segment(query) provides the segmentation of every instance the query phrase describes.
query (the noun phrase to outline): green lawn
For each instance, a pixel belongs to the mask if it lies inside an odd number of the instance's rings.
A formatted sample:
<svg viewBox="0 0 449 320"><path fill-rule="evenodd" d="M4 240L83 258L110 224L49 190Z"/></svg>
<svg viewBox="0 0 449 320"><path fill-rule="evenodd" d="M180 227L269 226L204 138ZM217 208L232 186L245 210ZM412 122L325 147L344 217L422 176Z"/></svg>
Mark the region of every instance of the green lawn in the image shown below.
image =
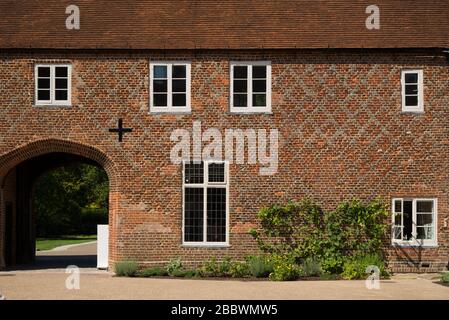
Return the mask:
<svg viewBox="0 0 449 320"><path fill-rule="evenodd" d="M66 245L83 243L88 242L95 241L98 237L95 235L67 235L54 238L36 238L36 250L39 251L46 250L50 250L57 247Z"/></svg>

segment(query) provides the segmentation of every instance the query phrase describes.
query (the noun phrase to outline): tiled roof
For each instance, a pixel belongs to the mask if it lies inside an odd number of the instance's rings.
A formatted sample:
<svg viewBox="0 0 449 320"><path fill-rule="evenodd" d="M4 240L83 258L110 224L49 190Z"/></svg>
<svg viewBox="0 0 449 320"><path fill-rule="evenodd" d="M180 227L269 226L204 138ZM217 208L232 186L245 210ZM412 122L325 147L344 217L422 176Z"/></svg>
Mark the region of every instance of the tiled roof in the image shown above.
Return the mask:
<svg viewBox="0 0 449 320"><path fill-rule="evenodd" d="M449 0L335 0L331 1L311 0L171 0L164 1L154 0L131 1L118 0L0 0L0 48L92 48L181 49L204 48L212 49L229 48L235 49L262 48L415 48L449 47ZM66 7L74 3L80 8L81 24L80 30L67 30L65 22L67 17ZM364 11L369 4L376 4L380 10L380 30L368 30L365 26L365 21L369 14Z"/></svg>

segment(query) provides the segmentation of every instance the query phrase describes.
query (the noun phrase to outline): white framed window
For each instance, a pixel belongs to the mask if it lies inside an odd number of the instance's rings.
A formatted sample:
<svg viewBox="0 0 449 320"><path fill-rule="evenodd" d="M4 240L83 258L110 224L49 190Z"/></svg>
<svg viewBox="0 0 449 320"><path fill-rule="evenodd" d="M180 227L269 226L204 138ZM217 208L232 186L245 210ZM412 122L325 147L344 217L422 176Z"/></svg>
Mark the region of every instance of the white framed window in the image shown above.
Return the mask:
<svg viewBox="0 0 449 320"><path fill-rule="evenodd" d="M71 64L35 64L35 105L39 106L46 105L68 106L71 105Z"/></svg>
<svg viewBox="0 0 449 320"><path fill-rule="evenodd" d="M173 61L175 62L150 62L150 112L191 112L190 99L191 77L191 63L189 62Z"/></svg>
<svg viewBox="0 0 449 320"><path fill-rule="evenodd" d="M401 76L402 96L402 111L407 112L424 112L423 93L423 70L402 70Z"/></svg>
<svg viewBox="0 0 449 320"><path fill-rule="evenodd" d="M437 246L437 241L436 227L437 225L437 199L433 198L394 198L392 202L392 240L393 244L420 246Z"/></svg>
<svg viewBox="0 0 449 320"><path fill-rule="evenodd" d="M230 112L243 112L254 113L260 112L264 113L271 112L271 62L267 61L235 62L230 62Z"/></svg>
<svg viewBox="0 0 449 320"><path fill-rule="evenodd" d="M200 245L213 246L219 246L228 245L229 241L229 177L228 179L229 166L228 162L219 161L187 162L183 162L183 220L182 227L183 245L189 245L196 246Z"/></svg>

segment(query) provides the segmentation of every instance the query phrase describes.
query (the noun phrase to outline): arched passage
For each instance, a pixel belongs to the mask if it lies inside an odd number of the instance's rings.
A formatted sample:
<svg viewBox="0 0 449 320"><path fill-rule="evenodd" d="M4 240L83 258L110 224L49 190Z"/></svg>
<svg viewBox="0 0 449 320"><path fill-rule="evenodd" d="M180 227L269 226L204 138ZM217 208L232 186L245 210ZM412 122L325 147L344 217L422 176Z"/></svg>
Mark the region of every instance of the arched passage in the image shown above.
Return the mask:
<svg viewBox="0 0 449 320"><path fill-rule="evenodd" d="M53 139L46 139L33 142L20 147L0 157L1 218L0 248L2 248L0 256L0 268L8 264L18 264L32 262L35 256L34 237L33 212L31 205L33 186L37 178L47 171L65 165L77 162L100 166L106 171L109 181L109 226L113 225L114 218L118 204L118 195L116 191L117 181L117 172L111 160L101 151L93 147L75 142ZM114 249L112 245L115 233L110 228L109 249L111 261L114 254Z"/></svg>

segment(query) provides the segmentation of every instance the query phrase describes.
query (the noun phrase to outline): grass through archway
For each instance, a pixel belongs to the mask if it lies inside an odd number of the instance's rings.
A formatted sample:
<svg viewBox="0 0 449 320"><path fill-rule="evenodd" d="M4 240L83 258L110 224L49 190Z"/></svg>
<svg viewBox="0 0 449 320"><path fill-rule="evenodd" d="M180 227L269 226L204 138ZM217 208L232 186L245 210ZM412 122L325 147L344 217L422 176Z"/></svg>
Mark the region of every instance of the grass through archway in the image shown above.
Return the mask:
<svg viewBox="0 0 449 320"><path fill-rule="evenodd" d="M94 241L96 237L96 224L108 224L108 200L109 186L107 174L101 167L83 163L76 163L52 170L42 175L37 181L34 189L33 204L36 220L36 250L49 250L59 246Z"/></svg>

